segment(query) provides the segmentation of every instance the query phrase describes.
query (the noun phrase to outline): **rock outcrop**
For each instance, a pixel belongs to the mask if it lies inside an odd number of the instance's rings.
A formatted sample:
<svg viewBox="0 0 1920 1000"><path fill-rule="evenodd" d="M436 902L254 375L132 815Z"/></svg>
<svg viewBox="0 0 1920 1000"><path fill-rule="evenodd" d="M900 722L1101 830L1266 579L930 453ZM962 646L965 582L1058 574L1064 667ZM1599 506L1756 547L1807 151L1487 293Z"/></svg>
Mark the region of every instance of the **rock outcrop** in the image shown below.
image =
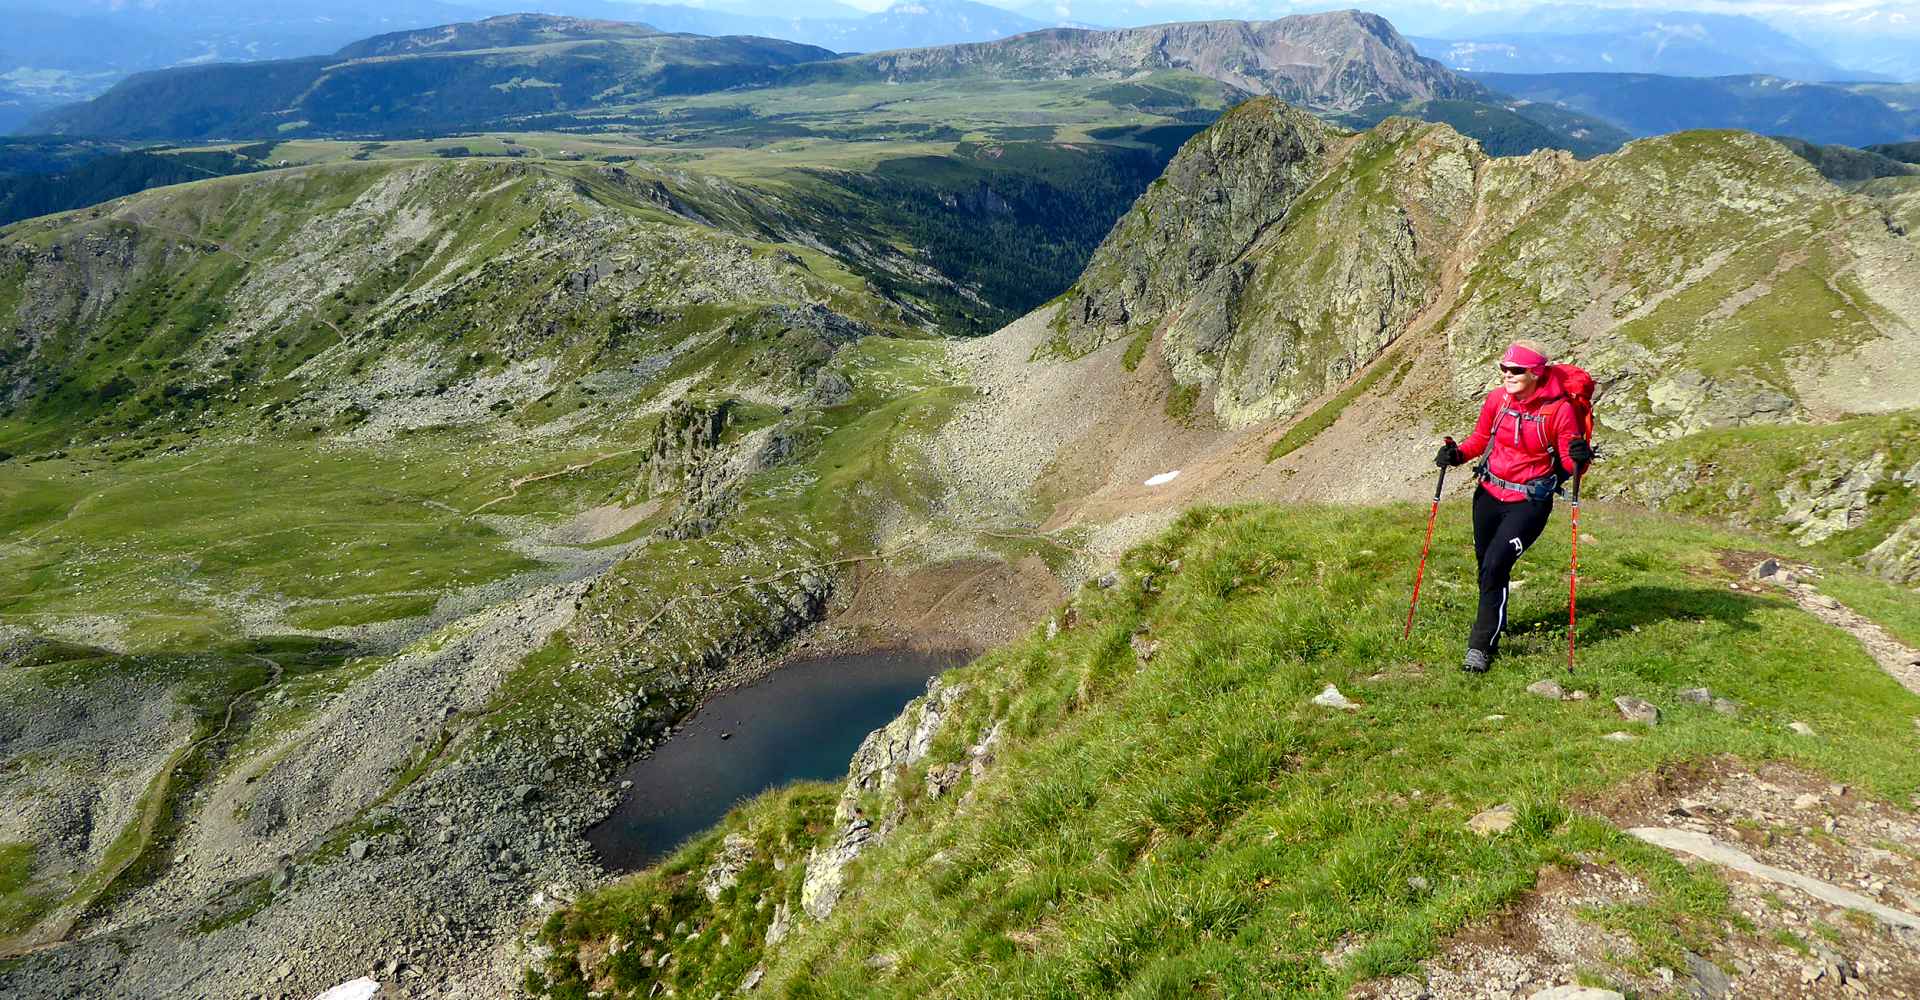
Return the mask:
<svg viewBox="0 0 1920 1000"><path fill-rule="evenodd" d="M1197 296L1201 308L1230 309L1244 283L1232 274L1210 279L1240 256L1266 228L1281 220L1321 170L1335 132L1319 119L1273 99L1258 99L1242 104L1185 145L1166 170L1116 226L1091 259L1079 282L1068 292L1056 316L1056 351L1077 357L1158 322L1169 311Z"/></svg>
<svg viewBox="0 0 1920 1000"><path fill-rule="evenodd" d="M833 842L809 855L800 898L803 910L815 920L825 919L837 904L847 881L847 867L871 844L887 835L900 818L898 786L902 771L924 760L968 688L963 684L950 684L938 676L929 682L928 693L910 704L900 715L865 739L850 762L849 777L835 811L832 828L838 832ZM981 743L991 745L991 732Z"/></svg>

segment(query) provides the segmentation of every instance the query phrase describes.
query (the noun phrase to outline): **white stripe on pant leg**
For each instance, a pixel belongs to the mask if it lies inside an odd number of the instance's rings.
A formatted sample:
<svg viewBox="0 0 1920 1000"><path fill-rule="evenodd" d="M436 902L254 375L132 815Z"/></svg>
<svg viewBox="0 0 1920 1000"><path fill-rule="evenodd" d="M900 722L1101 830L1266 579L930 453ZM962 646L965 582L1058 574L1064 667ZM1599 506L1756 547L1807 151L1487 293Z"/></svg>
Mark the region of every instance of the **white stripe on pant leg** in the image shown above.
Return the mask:
<svg viewBox="0 0 1920 1000"><path fill-rule="evenodd" d="M1506 615L1505 611L1510 587L1503 585L1498 617L1496 628L1489 641L1489 652L1496 649L1506 621Z"/></svg>

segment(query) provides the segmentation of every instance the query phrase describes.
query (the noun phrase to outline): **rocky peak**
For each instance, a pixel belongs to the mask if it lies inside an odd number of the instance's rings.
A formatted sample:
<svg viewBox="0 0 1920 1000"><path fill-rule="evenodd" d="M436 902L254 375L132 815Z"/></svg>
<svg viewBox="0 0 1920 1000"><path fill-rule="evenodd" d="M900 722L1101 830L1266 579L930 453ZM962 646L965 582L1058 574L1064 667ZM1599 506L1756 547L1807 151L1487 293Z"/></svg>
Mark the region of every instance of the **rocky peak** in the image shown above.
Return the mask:
<svg viewBox="0 0 1920 1000"><path fill-rule="evenodd" d="M1055 351L1074 357L1157 321L1218 269L1246 250L1266 227L1281 219L1319 174L1336 131L1315 117L1273 98L1259 98L1241 104L1187 143L1096 251L1079 283L1069 291L1056 321Z"/></svg>

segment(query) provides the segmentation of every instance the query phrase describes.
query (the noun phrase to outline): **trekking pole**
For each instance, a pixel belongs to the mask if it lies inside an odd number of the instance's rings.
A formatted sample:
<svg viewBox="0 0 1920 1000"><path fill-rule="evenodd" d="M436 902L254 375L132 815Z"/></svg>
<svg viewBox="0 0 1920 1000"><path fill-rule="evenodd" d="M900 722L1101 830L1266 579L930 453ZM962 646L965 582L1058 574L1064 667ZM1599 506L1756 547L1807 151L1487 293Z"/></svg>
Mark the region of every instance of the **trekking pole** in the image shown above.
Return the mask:
<svg viewBox="0 0 1920 1000"><path fill-rule="evenodd" d="M1578 468L1574 476L1570 518L1572 527L1569 586L1569 613L1567 667L1569 674L1574 673L1575 659L1575 635L1577 600L1577 551L1579 536L1578 524L1580 487L1584 468Z"/></svg>
<svg viewBox="0 0 1920 1000"><path fill-rule="evenodd" d="M1424 571L1424 564L1428 556L1438 508L1444 486L1447 467L1441 466L1435 492L1432 500L1425 540L1414 580L1412 599L1403 633L1403 640L1409 637L1414 617ZM1454 444L1452 437L1445 437L1445 443L1450 446Z"/></svg>

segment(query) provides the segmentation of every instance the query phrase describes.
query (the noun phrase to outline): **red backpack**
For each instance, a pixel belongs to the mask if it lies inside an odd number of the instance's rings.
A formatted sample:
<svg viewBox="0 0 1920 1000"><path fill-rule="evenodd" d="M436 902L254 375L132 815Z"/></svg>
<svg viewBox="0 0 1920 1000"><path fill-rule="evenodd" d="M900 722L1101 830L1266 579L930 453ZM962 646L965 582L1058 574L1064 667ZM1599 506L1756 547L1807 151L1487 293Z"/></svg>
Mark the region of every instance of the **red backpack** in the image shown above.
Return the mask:
<svg viewBox="0 0 1920 1000"><path fill-rule="evenodd" d="M1556 386L1571 406L1576 428L1576 436L1588 440L1591 444L1594 427L1592 412L1597 387L1594 379L1583 369L1567 363L1548 366L1546 379L1549 385Z"/></svg>

